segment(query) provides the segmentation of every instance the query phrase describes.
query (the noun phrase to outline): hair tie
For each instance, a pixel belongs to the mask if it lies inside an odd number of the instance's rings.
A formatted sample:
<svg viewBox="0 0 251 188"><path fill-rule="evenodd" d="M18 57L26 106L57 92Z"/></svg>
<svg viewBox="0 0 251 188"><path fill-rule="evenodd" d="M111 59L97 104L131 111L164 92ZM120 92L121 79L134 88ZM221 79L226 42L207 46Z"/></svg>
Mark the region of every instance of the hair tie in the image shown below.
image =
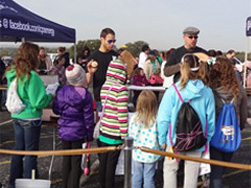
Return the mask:
<svg viewBox="0 0 251 188"><path fill-rule="evenodd" d="M71 65L67 67L68 72L69 71L73 70L74 66L75 65Z"/></svg>

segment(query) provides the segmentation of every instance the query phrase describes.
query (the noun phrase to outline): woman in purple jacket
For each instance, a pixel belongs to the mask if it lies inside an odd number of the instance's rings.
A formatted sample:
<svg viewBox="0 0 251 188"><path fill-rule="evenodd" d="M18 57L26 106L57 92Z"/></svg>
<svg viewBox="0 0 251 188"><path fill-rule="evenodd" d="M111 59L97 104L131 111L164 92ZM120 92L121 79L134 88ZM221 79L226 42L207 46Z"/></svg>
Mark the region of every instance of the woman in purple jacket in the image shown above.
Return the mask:
<svg viewBox="0 0 251 188"><path fill-rule="evenodd" d="M53 103L53 112L60 115L58 122L58 128L59 136L62 141L62 149L78 149L82 148L82 144L87 141L88 142L93 140L94 120L94 114L92 96L86 88L86 77L85 72L81 66L77 64L67 66L66 73L67 80L70 85L66 85L57 91L56 97ZM64 156L63 159L62 171L63 181L63 188L71 187L72 188L79 188L79 181L81 174L81 159L82 155L75 155L73 156Z"/></svg>

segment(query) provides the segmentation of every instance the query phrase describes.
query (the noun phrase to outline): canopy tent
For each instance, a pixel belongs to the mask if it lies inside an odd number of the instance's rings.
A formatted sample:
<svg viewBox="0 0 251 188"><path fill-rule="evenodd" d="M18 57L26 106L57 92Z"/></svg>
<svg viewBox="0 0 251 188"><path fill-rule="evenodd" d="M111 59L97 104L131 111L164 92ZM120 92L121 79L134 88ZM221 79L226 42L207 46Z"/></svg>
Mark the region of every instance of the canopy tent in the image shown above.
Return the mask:
<svg viewBox="0 0 251 188"><path fill-rule="evenodd" d="M0 0L0 41L4 41L15 42L20 41L23 39L30 41L39 42L56 42L75 43L76 39L76 34L75 29L70 28L56 23L43 18L33 13L19 5L12 0Z"/></svg>

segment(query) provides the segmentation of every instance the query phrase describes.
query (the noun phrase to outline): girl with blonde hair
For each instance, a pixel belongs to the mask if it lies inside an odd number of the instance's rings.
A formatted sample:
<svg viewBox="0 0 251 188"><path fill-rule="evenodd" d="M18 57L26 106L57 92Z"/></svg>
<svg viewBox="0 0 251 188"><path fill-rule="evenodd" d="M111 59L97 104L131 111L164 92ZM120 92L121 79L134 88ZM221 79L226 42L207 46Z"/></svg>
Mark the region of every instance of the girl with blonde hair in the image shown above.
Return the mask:
<svg viewBox="0 0 251 188"><path fill-rule="evenodd" d="M134 137L134 146L136 147L145 146L152 149L159 149L157 128L156 119L158 108L158 104L157 99L155 95L152 91L148 90L144 90L139 95L137 104L136 108L136 112L131 118L129 126L129 136ZM133 169L132 184L132 188L137 188L141 187L142 181L144 182L144 188L155 188L154 177L156 164L160 156L140 151L141 150L135 149L133 152Z"/></svg>
<svg viewBox="0 0 251 188"><path fill-rule="evenodd" d="M173 148L177 141L176 127L179 111L183 103L189 103L199 118L200 122L200 126L202 129L203 135L206 135L207 142L209 142L214 133L215 119L215 104L212 90L208 86L208 80L206 70L206 63L199 61L198 57L192 54L185 54L182 59L181 66L181 79L166 90L161 102L158 113L157 121L159 136L159 142L162 148L166 148L166 151L179 153L185 155L196 157L201 157L203 152L206 150L206 144L197 147L200 149L192 149L189 151L178 151ZM165 159L164 164L164 188L177 188L177 174L179 161L175 159ZM184 184L184 188L197 188L197 180L199 169L199 163L189 161L185 161ZM184 126L188 126L185 123Z"/></svg>

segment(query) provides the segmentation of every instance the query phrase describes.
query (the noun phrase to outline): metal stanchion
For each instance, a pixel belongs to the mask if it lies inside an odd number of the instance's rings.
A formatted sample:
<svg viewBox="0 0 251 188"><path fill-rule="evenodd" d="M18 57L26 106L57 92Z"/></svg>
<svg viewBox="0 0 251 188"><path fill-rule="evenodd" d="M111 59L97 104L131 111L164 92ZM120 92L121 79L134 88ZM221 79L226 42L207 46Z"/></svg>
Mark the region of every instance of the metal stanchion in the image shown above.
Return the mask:
<svg viewBox="0 0 251 188"><path fill-rule="evenodd" d="M124 141L124 146L125 144L124 151L124 188L131 188L131 176L132 172L131 174L132 168L132 156L133 142L133 138L131 137L126 137Z"/></svg>

